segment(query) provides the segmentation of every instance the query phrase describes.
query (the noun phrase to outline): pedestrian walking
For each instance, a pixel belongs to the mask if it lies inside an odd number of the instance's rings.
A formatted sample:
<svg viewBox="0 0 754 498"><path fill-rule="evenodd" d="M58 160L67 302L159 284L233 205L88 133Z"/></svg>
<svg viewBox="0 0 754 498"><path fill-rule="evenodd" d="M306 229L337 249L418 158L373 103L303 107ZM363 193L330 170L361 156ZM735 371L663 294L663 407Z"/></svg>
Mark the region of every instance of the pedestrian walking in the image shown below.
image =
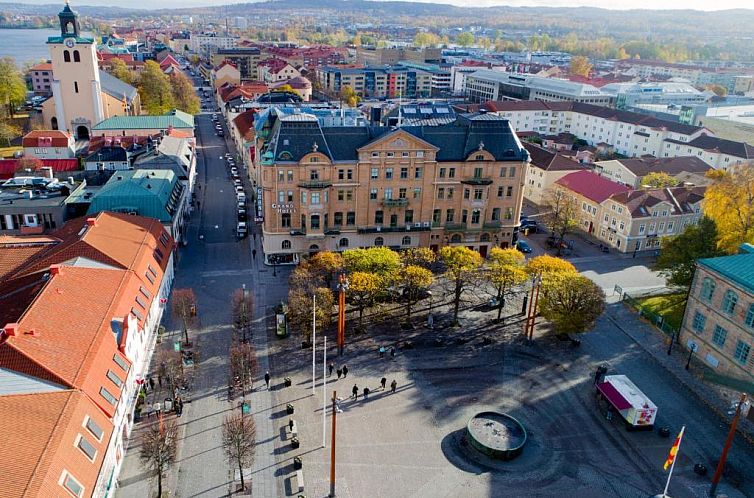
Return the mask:
<svg viewBox="0 0 754 498"><path fill-rule="evenodd" d="M255 259L257 252L257 250L255 249L253 249L252 252L253 259Z"/></svg>
<svg viewBox="0 0 754 498"><path fill-rule="evenodd" d="M355 383L352 389L352 397L357 400L358 398L358 388L356 384Z"/></svg>
<svg viewBox="0 0 754 498"><path fill-rule="evenodd" d="M381 385L383 390L385 389L386 385L386 379L387 378L383 377L381 379Z"/></svg>
<svg viewBox="0 0 754 498"><path fill-rule="evenodd" d="M337 374L337 379L338 381L341 377L342 373L342 369L340 368L338 368L336 372Z"/></svg>
<svg viewBox="0 0 754 498"><path fill-rule="evenodd" d="M162 386L162 378L160 374L158 374L158 384L161 389Z"/></svg>
<svg viewBox="0 0 754 498"><path fill-rule="evenodd" d="M391 346L390 353L391 358L394 358L395 356L395 349L396 348L392 347Z"/></svg>
<svg viewBox="0 0 754 498"><path fill-rule="evenodd" d="M347 365L344 365L343 368L343 375L345 379L347 377L348 369Z"/></svg>
<svg viewBox="0 0 754 498"><path fill-rule="evenodd" d="M151 391L154 391L154 387L155 383L153 377L151 376L149 376L148 381L150 388Z"/></svg>
<svg viewBox="0 0 754 498"><path fill-rule="evenodd" d="M397 384L396 380L394 378L391 383L391 392L394 393L396 392Z"/></svg>
<svg viewBox="0 0 754 498"><path fill-rule="evenodd" d="M328 365L328 376L331 376L333 372L334 366L333 362Z"/></svg>
<svg viewBox="0 0 754 498"><path fill-rule="evenodd" d="M266 371L265 376L264 376L267 389L268 390L269 390L270 382L271 377L269 371Z"/></svg>
<svg viewBox="0 0 754 498"><path fill-rule="evenodd" d="M366 386L363 390L364 398L365 400L368 399L368 395L370 392L369 388L367 387Z"/></svg>

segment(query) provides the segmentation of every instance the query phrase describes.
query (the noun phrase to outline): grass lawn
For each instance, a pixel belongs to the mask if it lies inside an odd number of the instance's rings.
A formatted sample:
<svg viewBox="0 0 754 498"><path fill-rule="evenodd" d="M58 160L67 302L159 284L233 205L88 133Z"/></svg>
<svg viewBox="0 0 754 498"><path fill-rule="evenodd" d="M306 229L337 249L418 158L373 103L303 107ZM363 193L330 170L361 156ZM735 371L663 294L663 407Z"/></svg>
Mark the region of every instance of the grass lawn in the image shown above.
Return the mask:
<svg viewBox="0 0 754 498"><path fill-rule="evenodd" d="M18 151L22 151L24 147L18 146L12 146L10 147L0 147L0 158L12 158L14 153Z"/></svg>
<svg viewBox="0 0 754 498"><path fill-rule="evenodd" d="M686 298L686 293L680 294L671 294L641 298L637 300L642 307L659 315L662 315L669 325L677 329L680 329L684 311Z"/></svg>

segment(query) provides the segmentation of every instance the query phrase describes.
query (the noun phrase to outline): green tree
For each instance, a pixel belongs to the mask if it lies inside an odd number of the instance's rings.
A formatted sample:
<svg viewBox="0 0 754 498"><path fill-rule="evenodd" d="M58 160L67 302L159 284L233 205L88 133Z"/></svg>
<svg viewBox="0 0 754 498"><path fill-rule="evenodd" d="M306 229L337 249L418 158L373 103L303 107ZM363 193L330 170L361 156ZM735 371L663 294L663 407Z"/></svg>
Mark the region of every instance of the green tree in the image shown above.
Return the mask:
<svg viewBox="0 0 754 498"><path fill-rule="evenodd" d="M705 192L703 204L704 213L714 221L718 231L718 248L729 254L735 253L740 245L745 242L754 243L754 167L750 164L745 164L733 168L722 175L717 182L707 188Z"/></svg>
<svg viewBox="0 0 754 498"><path fill-rule="evenodd" d="M458 324L458 316L461 298L463 293L471 284L471 280L475 275L482 263L482 256L477 252L464 246L444 246L439 253L439 257L446 269L445 276L452 285L454 304L453 323Z"/></svg>
<svg viewBox="0 0 754 498"><path fill-rule="evenodd" d="M406 304L407 319L410 323L412 307L420 298L423 292L427 291L434 281L432 272L420 266L412 265L408 265L401 269L397 276L397 283L402 290L402 294Z"/></svg>
<svg viewBox="0 0 754 498"><path fill-rule="evenodd" d="M110 61L110 68L108 72L113 76L130 85L133 85L135 81L135 74L130 70L128 68L124 61L118 58L115 58Z"/></svg>
<svg viewBox="0 0 754 498"><path fill-rule="evenodd" d="M156 115L164 114L175 107L175 102L169 78L162 71L158 63L154 61L146 61L140 76L140 80L138 89L141 99L142 106L146 109L149 114Z"/></svg>
<svg viewBox="0 0 754 498"><path fill-rule="evenodd" d="M656 263L656 268L666 279L667 284L673 286L690 287L693 277L697 259L720 256L725 253L717 247L718 234L715 222L707 216L703 216L696 225L688 225L683 232L672 238L663 238L662 243L662 249Z"/></svg>
<svg viewBox="0 0 754 498"><path fill-rule="evenodd" d="M400 253L400 258L404 266L414 265L429 269L437 259L437 256L434 251L426 247L418 247L405 250Z"/></svg>
<svg viewBox="0 0 754 498"><path fill-rule="evenodd" d="M497 321L501 320L506 298L515 291L514 290L528 279L528 275L525 269L525 256L519 251L514 248L509 248L503 249L495 247L490 251L489 259L489 263L484 274L485 279L491 284L495 290L495 294L497 311Z"/></svg>
<svg viewBox="0 0 754 498"><path fill-rule="evenodd" d="M300 92L299 92L290 85L289 84L285 84L280 86L273 89L272 92L286 92L295 94L301 96Z"/></svg>
<svg viewBox="0 0 754 498"><path fill-rule="evenodd" d="M363 314L365 309L373 304L377 296L384 292L385 288L385 280L377 274L357 271L350 274L347 295L350 301L357 307L359 314L359 328L363 328Z"/></svg>
<svg viewBox="0 0 754 498"><path fill-rule="evenodd" d="M539 305L541 315L551 323L555 332L559 335L584 332L591 327L604 310L605 304L605 295L601 288L588 278L575 273L560 273L543 282L542 287L542 293Z"/></svg>
<svg viewBox="0 0 754 498"><path fill-rule="evenodd" d="M584 77L588 78L590 74L592 69L592 65L587 57L583 56L573 56L571 59L569 68L570 74Z"/></svg>
<svg viewBox="0 0 754 498"><path fill-rule="evenodd" d="M345 266L349 273L358 271L374 273L384 277L389 277L397 271L401 265L401 261L398 253L386 247L371 247L367 248L351 249L344 252L343 255Z"/></svg>
<svg viewBox="0 0 754 498"><path fill-rule="evenodd" d="M678 185L679 181L669 174L665 172L651 172L642 178L641 186L645 188L660 188L673 187Z"/></svg>
<svg viewBox="0 0 754 498"><path fill-rule="evenodd" d="M22 132L21 128L13 124L8 120L0 116L0 141L5 142L5 145L9 147L11 146L11 141L16 138L20 136Z"/></svg>
<svg viewBox="0 0 754 498"><path fill-rule="evenodd" d="M456 43L462 47L466 47L470 46L474 44L475 39L473 34L469 32L462 32L456 36Z"/></svg>
<svg viewBox="0 0 754 498"><path fill-rule="evenodd" d="M174 103L176 108L193 115L199 113L201 109L201 105L192 83L188 77L182 71L174 71L169 77L170 84Z"/></svg>
<svg viewBox="0 0 754 498"><path fill-rule="evenodd" d="M434 47L438 45L440 41L440 39L436 34L428 32L420 32L415 35L413 42L414 46L421 47Z"/></svg>
<svg viewBox="0 0 754 498"><path fill-rule="evenodd" d="M24 77L21 73L16 65L13 57L8 56L0 58L0 104L5 105L9 116L13 117L17 106L23 103L26 97L27 88Z"/></svg>
<svg viewBox="0 0 754 498"><path fill-rule="evenodd" d="M562 245L565 235L575 230L578 226L579 207L575 198L562 189L556 188L554 189L549 189L545 194L543 203L547 211L544 217L544 222L557 238L557 256L561 254Z"/></svg>
<svg viewBox="0 0 754 498"><path fill-rule="evenodd" d="M342 88L340 92L340 101L344 103L350 107L356 107L362 99L359 96L351 86L345 84Z"/></svg>

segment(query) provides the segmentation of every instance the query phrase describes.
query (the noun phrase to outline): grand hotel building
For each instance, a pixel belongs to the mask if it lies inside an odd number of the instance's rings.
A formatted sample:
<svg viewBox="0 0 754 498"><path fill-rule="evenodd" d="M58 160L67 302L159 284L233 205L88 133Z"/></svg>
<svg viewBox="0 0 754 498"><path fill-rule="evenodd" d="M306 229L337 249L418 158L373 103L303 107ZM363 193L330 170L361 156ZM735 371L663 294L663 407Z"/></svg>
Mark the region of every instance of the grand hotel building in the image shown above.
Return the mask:
<svg viewBox="0 0 754 498"><path fill-rule="evenodd" d="M458 115L454 121L435 126L324 126L311 114L281 116L271 130L260 156L263 227L263 246L266 263L296 263L301 256L324 250L337 251L360 247L387 246L396 249L427 247L436 250L445 245L462 245L478 250L484 257L492 246L507 247L515 243L521 208L524 180L529 157L506 119L489 114Z"/></svg>

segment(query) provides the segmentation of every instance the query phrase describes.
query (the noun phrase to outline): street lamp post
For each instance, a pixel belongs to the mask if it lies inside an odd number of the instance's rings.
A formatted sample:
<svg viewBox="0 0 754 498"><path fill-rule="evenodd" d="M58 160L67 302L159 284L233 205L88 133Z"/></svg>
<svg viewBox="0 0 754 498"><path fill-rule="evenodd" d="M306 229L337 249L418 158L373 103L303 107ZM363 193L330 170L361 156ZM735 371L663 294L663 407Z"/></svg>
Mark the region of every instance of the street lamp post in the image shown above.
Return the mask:
<svg viewBox="0 0 754 498"><path fill-rule="evenodd" d="M694 353L695 353L697 349L697 345L695 343L691 343L689 349L689 353L685 367L686 371L690 369L690 362Z"/></svg>
<svg viewBox="0 0 754 498"><path fill-rule="evenodd" d="M269 256L269 259L273 267L273 276L275 277L277 276L276 272L276 268L278 257L278 256L273 254Z"/></svg>
<svg viewBox="0 0 754 498"><path fill-rule="evenodd" d="M349 285L348 279L346 277L342 272L339 277L339 281L337 288L339 292L338 313L337 343L340 357L342 356L344 351L345 337L345 294L348 289Z"/></svg>

